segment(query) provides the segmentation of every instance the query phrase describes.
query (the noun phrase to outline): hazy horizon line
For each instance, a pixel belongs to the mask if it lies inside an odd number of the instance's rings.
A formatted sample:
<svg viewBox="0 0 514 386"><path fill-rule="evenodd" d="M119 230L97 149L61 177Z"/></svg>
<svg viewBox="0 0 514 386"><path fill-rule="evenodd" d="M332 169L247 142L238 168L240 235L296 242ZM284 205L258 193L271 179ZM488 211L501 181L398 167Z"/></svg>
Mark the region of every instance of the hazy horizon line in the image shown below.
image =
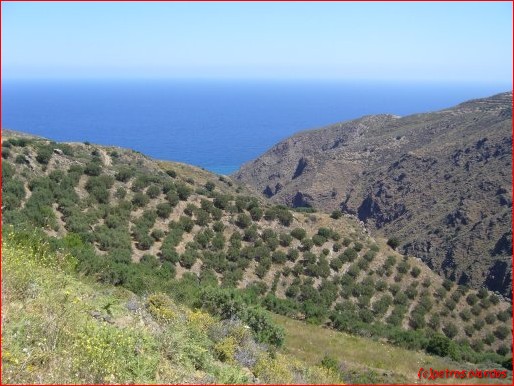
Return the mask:
<svg viewBox="0 0 514 386"><path fill-rule="evenodd" d="M299 82L336 82L347 83L372 82L389 84L393 83L402 84L432 84L436 85L449 84L505 86L509 86L513 89L513 80L500 80L464 79L426 79L422 78L416 79L365 78L323 77L275 77L245 76L223 77L225 76L182 76L178 77L172 76L83 76L49 77L42 77L31 76L27 77L1 77L0 82L25 81L260 81Z"/></svg>

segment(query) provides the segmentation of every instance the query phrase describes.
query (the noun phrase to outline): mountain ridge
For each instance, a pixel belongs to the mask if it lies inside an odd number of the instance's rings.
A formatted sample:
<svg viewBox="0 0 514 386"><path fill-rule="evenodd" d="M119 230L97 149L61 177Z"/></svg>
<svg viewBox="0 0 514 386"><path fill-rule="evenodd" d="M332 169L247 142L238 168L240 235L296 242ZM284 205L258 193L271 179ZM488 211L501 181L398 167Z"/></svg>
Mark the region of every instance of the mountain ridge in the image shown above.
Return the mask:
<svg viewBox="0 0 514 386"><path fill-rule="evenodd" d="M370 236L353 215L333 215L304 208L294 210L249 194L243 185L229 177L216 175L188 165L153 160L137 151L88 143L63 143L17 134L2 138L2 219L5 233L27 240L27 234L39 232L43 242L59 254L68 253L77 259L76 273L88 280L126 289L138 295L162 292L193 309L200 309L224 320L237 318L248 324L258 342L279 346L283 341L281 330L269 317L268 311L364 337L387 341L397 346L475 364L490 362L510 367L510 348L504 342L510 339L511 302L483 288L478 291L442 278L421 261L392 249L383 238ZM230 346L219 354L219 359L230 362L235 359L234 344L223 341ZM263 380L259 369L254 369L254 375ZM315 357L311 363L319 363L324 358Z"/></svg>
<svg viewBox="0 0 514 386"><path fill-rule="evenodd" d="M435 270L462 284L466 283L476 287L485 284L490 288L511 297L511 222L512 192L511 160L512 92L505 92L486 98L475 99L432 113L420 113L402 117L386 114L367 116L317 129L300 132L278 143L258 158L245 164L232 176L275 202L295 207L312 206L326 211L339 210L357 216L373 231L385 236L401 238L403 252L420 257ZM467 235L471 235L472 243L466 242ZM477 267L477 260L483 265L483 270Z"/></svg>

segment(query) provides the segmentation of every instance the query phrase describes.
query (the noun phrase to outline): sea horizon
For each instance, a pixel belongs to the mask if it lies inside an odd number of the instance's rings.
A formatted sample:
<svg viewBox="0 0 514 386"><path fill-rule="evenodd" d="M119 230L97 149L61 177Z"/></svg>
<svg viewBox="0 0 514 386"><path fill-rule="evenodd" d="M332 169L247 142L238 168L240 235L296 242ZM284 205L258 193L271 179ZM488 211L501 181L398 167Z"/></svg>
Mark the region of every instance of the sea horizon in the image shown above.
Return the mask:
<svg viewBox="0 0 514 386"><path fill-rule="evenodd" d="M180 162L194 165L219 174L232 174L243 164L254 159L278 142L298 132L374 114L393 114L402 116L447 108L470 99L480 98L511 90L513 85L458 82L439 82L357 81L320 79L122 79L11 79L2 81L2 128L25 132L58 141L95 143L103 145L131 148L156 159Z"/></svg>

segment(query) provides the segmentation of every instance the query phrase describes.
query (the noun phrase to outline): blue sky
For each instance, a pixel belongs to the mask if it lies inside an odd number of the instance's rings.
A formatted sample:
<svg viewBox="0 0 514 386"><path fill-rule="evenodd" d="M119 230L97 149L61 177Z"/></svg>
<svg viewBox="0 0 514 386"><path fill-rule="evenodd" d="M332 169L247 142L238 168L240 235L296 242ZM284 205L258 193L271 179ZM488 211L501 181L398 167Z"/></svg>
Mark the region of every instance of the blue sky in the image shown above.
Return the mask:
<svg viewBox="0 0 514 386"><path fill-rule="evenodd" d="M44 3L2 2L2 78L214 78L359 79L393 81L439 81L512 83L512 6L511 2L454 3L173 3Z"/></svg>

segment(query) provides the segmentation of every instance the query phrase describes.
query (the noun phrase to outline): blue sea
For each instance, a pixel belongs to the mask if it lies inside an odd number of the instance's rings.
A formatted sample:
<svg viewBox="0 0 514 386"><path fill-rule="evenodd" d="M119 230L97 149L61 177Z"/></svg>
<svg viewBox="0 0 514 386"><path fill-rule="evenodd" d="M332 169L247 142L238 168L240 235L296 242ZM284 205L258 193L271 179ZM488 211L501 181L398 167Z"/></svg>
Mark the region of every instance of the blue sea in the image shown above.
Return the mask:
<svg viewBox="0 0 514 386"><path fill-rule="evenodd" d="M469 99L488 96L510 89L510 85L346 82L339 81L175 80L37 80L11 80L2 82L2 127L43 136L59 141L80 141L131 148L158 159L177 161L196 165L220 174L231 174L244 163L255 158L279 141L301 130L316 128L370 114L387 113L404 115L446 108Z"/></svg>

